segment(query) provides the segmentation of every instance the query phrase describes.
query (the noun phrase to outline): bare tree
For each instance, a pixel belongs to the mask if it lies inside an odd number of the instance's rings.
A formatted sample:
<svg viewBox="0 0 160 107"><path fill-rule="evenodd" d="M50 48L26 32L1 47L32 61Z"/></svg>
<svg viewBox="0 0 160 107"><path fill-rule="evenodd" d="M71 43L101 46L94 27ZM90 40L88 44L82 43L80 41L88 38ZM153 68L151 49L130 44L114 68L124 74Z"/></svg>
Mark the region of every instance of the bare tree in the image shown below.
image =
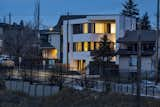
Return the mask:
<svg viewBox="0 0 160 107"><path fill-rule="evenodd" d="M36 38L34 31L34 30L31 29L30 26L26 25L25 26L22 20L19 25L15 23L11 26L10 26L9 30L5 33L3 37L4 51L5 53L11 55L11 56L20 57L32 57L36 55L35 51L36 47L37 36Z"/></svg>

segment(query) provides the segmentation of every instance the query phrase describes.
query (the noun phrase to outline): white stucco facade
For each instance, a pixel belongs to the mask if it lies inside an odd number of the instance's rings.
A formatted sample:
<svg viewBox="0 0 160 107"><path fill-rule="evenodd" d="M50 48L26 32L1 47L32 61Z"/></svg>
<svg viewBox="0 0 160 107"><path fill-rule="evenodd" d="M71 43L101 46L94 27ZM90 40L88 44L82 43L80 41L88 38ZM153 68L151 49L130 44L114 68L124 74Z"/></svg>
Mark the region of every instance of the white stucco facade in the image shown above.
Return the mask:
<svg viewBox="0 0 160 107"><path fill-rule="evenodd" d="M114 21L116 26L115 29L116 34L107 34L111 40L113 40L115 43L115 49L118 50L119 46L116 42L116 41L119 37L123 37L126 30L135 30L136 28L136 19L134 18L127 17L119 15L99 15L95 16L88 16L85 18L78 19L74 19L66 21L63 22L63 64L67 64L67 28L68 25L68 40L69 45L68 60L69 64L71 69L75 69L76 67L74 66L77 66L75 61L78 60L85 60L85 66L87 67L92 59L90 51L84 52L74 52L73 49L73 43L78 42L92 42L96 41L96 42L100 41L101 37L105 34L87 33L83 34L73 34L73 25L76 24L92 23L98 21ZM116 62L118 65L119 61L118 56L117 55ZM88 67L86 70L87 70L86 74L90 74L89 73ZM68 24L67 23L68 21Z"/></svg>
<svg viewBox="0 0 160 107"><path fill-rule="evenodd" d="M53 33L48 35L48 42L53 46L54 46L55 49L57 49L57 59L60 59L60 34L55 32Z"/></svg>

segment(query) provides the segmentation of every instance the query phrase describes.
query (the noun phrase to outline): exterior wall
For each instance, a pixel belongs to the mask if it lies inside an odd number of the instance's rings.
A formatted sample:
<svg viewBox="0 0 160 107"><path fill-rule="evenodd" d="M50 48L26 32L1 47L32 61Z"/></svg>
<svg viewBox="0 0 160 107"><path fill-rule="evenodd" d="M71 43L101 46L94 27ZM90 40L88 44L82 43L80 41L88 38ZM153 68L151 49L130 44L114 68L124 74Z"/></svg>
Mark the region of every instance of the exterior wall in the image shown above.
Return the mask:
<svg viewBox="0 0 160 107"><path fill-rule="evenodd" d="M119 58L120 64L119 65L120 73L135 72L137 71L137 66L130 66L129 63L129 59L130 61L129 56L122 56ZM154 67L153 60L151 56L147 56L149 57L142 57L141 62L141 71L143 75L145 72L151 73L149 74L153 73L154 69Z"/></svg>
<svg viewBox="0 0 160 107"><path fill-rule="evenodd" d="M83 34L73 34L72 31L72 25L75 24L79 24L96 21L98 20L98 21L102 20L103 21L107 20L106 21L114 20L116 25L116 33L114 37L115 37L115 42L119 37L123 37L124 36L124 32L129 29L131 30L136 28L136 24L135 26L136 20L133 18L125 18L124 16L116 15L106 15L102 16L87 16L87 18L81 19L77 19L69 20L68 23L69 23L68 27L68 33L69 39L68 37L69 43L69 64L72 66L74 66L74 60L86 60L86 67L92 59L90 55L90 52L73 52L73 42L84 42L84 41L88 42L95 41L99 41L100 39L103 35L99 35L91 33ZM67 21L64 21L63 24L63 64L66 64L67 62ZM119 44L115 44L117 45L115 47L117 51L119 48ZM116 61L117 65L119 63L118 56L117 57ZM125 26L124 24L125 22ZM112 36L113 38L113 35Z"/></svg>
<svg viewBox="0 0 160 107"><path fill-rule="evenodd" d="M4 28L0 27L0 35L3 35L4 31L3 33L3 29Z"/></svg>
<svg viewBox="0 0 160 107"><path fill-rule="evenodd" d="M52 34L48 36L48 40L50 44L56 48L58 53L57 54L57 58L60 59L60 35L58 34Z"/></svg>

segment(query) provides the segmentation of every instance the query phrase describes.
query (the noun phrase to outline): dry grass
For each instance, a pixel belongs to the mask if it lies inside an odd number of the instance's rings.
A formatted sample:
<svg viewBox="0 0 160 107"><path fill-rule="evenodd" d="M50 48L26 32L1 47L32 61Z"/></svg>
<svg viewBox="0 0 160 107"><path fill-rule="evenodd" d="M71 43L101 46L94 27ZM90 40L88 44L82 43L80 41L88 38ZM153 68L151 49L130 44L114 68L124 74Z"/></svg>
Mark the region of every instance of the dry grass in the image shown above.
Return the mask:
<svg viewBox="0 0 160 107"><path fill-rule="evenodd" d="M29 97L25 95L21 94L16 94L15 92L11 94L11 93L8 95L7 92L0 91L0 107L136 107L136 97L110 93L100 93L92 92L87 90L83 91L78 91L66 88L57 94L53 96L40 98L41 97ZM153 99L149 98L146 98L142 97L142 107L160 107L160 100ZM8 96L5 100L3 96Z"/></svg>

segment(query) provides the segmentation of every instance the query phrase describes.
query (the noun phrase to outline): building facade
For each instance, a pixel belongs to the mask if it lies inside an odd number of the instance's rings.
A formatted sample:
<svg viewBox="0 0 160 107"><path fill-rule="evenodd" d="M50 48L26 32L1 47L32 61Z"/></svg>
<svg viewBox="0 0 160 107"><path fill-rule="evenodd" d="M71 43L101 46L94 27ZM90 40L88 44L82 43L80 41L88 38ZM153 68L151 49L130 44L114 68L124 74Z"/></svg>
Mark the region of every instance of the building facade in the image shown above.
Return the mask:
<svg viewBox="0 0 160 107"><path fill-rule="evenodd" d="M40 33L41 44L40 46L42 54L43 60L45 60L47 65L53 65L56 63L54 62L59 62L60 60L60 36L59 32L55 32L50 30L41 30Z"/></svg>
<svg viewBox="0 0 160 107"><path fill-rule="evenodd" d="M86 17L74 19L65 20L64 19L62 29L63 27L63 64L69 64L70 70L74 70L82 72L80 73L90 74L89 69L89 65L92 60L91 52L99 48L100 44L99 43L100 39L102 38L104 34L107 34L109 39L113 42L114 42L115 46L114 45L115 50L118 50L119 48L119 44L116 43L116 40L121 37L123 37L126 30L135 30L136 28L136 20L135 18L127 17L119 15L87 15ZM119 61L118 55L114 60L118 65Z"/></svg>
<svg viewBox="0 0 160 107"><path fill-rule="evenodd" d="M142 52L141 61L141 73L144 77L145 75L154 76L155 64L155 47L156 35L156 31L127 31L124 37L123 38L119 38L117 41L120 45L120 47L117 53L119 56L119 70L121 75L124 76L131 76L136 75L137 70L137 66L138 48L138 35L140 35L141 47L142 47L141 52Z"/></svg>

